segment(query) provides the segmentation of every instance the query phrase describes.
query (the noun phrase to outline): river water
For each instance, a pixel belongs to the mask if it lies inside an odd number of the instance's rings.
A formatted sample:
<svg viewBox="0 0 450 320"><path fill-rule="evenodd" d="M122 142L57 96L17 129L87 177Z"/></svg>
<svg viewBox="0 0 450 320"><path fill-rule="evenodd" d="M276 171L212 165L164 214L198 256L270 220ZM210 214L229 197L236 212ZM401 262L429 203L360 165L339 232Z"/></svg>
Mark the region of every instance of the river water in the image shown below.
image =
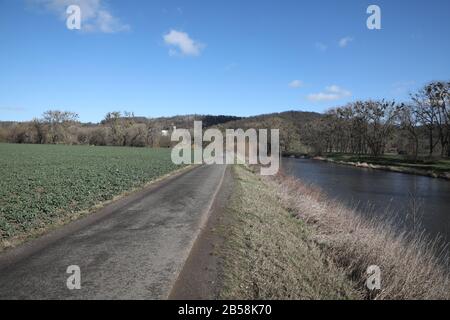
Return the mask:
<svg viewBox="0 0 450 320"><path fill-rule="evenodd" d="M391 218L399 229L404 228L409 229L413 227L411 216L412 199L415 198L419 206L419 214L414 215L421 221L421 226L428 236L435 237L440 236L444 242L450 243L450 182L445 180L413 175L334 164L315 160L303 159L283 158L282 167L286 173L294 176L305 182L319 187L331 197L351 206L357 206L358 211L362 214L379 215L385 218Z"/></svg>

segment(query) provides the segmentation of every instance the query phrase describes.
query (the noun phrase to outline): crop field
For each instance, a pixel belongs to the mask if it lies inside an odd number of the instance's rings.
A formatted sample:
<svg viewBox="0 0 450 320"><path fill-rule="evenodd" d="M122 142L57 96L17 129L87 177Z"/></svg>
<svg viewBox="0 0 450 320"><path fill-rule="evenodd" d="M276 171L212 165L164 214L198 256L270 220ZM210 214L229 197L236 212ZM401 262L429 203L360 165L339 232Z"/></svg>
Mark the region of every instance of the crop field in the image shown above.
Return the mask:
<svg viewBox="0 0 450 320"><path fill-rule="evenodd" d="M19 236L35 229L39 229L55 222L60 219L90 208L117 195L141 186L180 167L172 163L169 149L163 149L75 146L51 145L32 145L0 144L0 240L4 241L12 237Z"/></svg>

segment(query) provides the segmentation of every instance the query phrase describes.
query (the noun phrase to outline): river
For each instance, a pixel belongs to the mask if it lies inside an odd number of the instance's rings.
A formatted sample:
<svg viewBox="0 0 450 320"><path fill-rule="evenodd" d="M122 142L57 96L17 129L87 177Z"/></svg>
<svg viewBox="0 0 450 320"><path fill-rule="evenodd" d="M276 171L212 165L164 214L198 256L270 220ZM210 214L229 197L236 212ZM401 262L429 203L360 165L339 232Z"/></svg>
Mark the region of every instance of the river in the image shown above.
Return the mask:
<svg viewBox="0 0 450 320"><path fill-rule="evenodd" d="M307 183L319 187L331 197L351 206L357 206L357 211L361 214L379 215L385 218L392 218L399 229L403 228L411 229L413 225L410 213L411 211L412 198L416 197L416 203L420 203L418 216L421 222L421 226L430 237L440 236L444 242L450 243L450 181L436 179L428 177L355 167L329 163L316 160L305 159L283 158L282 167L286 173L294 176Z"/></svg>

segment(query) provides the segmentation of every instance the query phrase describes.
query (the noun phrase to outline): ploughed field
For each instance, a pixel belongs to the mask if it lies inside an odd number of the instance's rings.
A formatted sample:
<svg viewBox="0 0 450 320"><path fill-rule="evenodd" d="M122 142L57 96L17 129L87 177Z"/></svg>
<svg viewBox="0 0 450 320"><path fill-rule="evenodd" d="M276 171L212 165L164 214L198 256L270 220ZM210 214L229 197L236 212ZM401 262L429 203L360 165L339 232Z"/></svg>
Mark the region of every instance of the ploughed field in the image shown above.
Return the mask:
<svg viewBox="0 0 450 320"><path fill-rule="evenodd" d="M113 197L141 186L180 167L172 163L169 149L153 149L143 148L42 145L0 144L0 240L6 240L42 228L73 216Z"/></svg>

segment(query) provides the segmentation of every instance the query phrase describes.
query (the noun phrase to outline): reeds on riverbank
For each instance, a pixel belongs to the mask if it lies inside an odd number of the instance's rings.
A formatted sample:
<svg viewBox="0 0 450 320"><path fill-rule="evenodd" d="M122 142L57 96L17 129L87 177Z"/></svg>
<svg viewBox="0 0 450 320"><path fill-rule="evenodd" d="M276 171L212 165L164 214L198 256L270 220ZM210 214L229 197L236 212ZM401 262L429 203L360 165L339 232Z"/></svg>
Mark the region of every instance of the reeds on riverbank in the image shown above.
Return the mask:
<svg viewBox="0 0 450 320"><path fill-rule="evenodd" d="M277 196L277 184L273 181L268 181L241 166L235 166L233 170L234 182L233 193L227 205L226 213L217 228L224 240L223 244L216 248L220 261L222 261L220 281L223 285L220 289L220 299L255 300L276 300L280 299L297 300L335 300L362 299L363 295L355 289L353 282L346 278L346 274L324 255L320 247L311 237L311 230L301 221L288 212L283 206L282 200Z"/></svg>
<svg viewBox="0 0 450 320"><path fill-rule="evenodd" d="M390 222L375 218L369 219L358 214L355 210L325 196L319 189L311 187L292 177L280 175L272 181L283 204L289 211L313 230L313 236L315 241L323 251L338 267L342 268L347 276L367 298L386 299L450 299L450 284L448 270L444 265L448 258L445 248L440 247L437 241L433 241L425 237L423 233L412 234L395 230ZM381 270L381 290L369 293L365 284L367 277L367 268L372 265L378 265Z"/></svg>

